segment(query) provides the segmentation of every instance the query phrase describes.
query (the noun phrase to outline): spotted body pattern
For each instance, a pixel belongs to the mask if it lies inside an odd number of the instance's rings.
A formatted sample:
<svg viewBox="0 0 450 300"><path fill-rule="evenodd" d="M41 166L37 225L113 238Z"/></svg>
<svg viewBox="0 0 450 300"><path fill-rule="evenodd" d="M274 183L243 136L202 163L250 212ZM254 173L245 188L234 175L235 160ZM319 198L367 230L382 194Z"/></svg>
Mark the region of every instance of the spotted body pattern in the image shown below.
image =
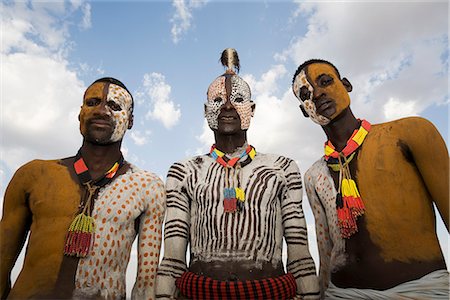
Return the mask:
<svg viewBox="0 0 450 300"><path fill-rule="evenodd" d="M110 84L108 90L107 101L112 101L118 104L122 109L119 111L110 110L115 122L115 126L114 131L111 137L111 142L116 142L122 139L128 127L131 115L132 115L132 99L130 94L126 90L119 86L114 84Z"/></svg>
<svg viewBox="0 0 450 300"><path fill-rule="evenodd" d="M156 175L140 170L136 167L132 166L130 170L100 190L98 198L94 204L93 215L96 221L96 228L94 245L89 256L79 261L76 277L74 299L83 299L98 295L108 299L123 299L125 295L125 278L127 265L129 260L133 241L138 235L138 272L131 299L153 299L159 253L161 241L161 228L164 216L165 206L165 193L163 183ZM135 222L139 223L139 230L135 230Z"/></svg>
<svg viewBox="0 0 450 300"><path fill-rule="evenodd" d="M293 86L293 91L297 98L302 104L305 110L308 114L312 121L322 126L328 125L331 120L323 116L319 115L316 111L316 107L313 101L313 94L314 90L313 86L307 79L305 71L306 70L302 70L295 79ZM310 98L306 100L302 100L300 96L300 90L303 86L307 88L310 93Z"/></svg>

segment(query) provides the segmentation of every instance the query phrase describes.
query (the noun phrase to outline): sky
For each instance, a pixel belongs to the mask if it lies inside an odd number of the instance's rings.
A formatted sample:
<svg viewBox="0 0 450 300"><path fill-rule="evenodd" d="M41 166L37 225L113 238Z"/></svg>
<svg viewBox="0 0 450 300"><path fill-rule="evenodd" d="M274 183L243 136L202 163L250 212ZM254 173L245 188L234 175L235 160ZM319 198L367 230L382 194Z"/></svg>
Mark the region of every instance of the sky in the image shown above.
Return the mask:
<svg viewBox="0 0 450 300"><path fill-rule="evenodd" d="M6 1L1 1L0 156L1 196L17 167L33 159L56 159L75 155L82 142L77 118L85 89L96 79L107 76L114 77L124 82L135 98L134 128L127 132L121 147L126 159L141 168L152 171L164 179L171 164L191 156L208 152L214 138L202 114L208 85L225 71L218 61L222 50L231 46L238 51L241 64L240 75L249 83L256 106L255 116L248 132L248 141L260 152L281 154L295 159L303 173L322 155L325 136L320 127L302 115L291 89L292 77L299 64L308 59L319 58L331 61L352 84L351 107L356 116L376 124L410 116L422 116L435 124L448 145L449 138L448 39L449 1L192 1L184 0L162 1ZM313 257L318 261L313 218L305 196L304 203L309 230L310 246ZM438 232L445 254L449 248L449 237L438 217ZM132 256L127 277L128 295L133 283L136 257ZM14 270L15 277L20 266Z"/></svg>

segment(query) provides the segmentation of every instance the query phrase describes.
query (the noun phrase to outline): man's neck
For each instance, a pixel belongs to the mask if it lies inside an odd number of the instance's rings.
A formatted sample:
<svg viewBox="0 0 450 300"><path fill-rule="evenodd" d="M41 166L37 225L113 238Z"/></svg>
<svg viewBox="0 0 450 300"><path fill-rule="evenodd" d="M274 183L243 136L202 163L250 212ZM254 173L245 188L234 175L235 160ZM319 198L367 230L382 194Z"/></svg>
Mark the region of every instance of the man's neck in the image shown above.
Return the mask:
<svg viewBox="0 0 450 300"><path fill-rule="evenodd" d="M120 159L121 153L120 149L121 145L121 141L106 145L102 145L94 144L84 140L82 146L80 150L84 161L89 169L89 172L94 179L99 177L109 170L114 163Z"/></svg>
<svg viewBox="0 0 450 300"><path fill-rule="evenodd" d="M348 108L341 113L336 119L332 120L329 124L322 127L326 134L328 138L334 146L339 153L345 147L347 142L353 133L360 125L359 121L356 119L351 110L349 106Z"/></svg>
<svg viewBox="0 0 450 300"><path fill-rule="evenodd" d="M218 133L215 130L214 134L215 136L215 142L216 148L225 153L233 153L237 148L241 147L247 142L246 135L246 131L243 131L238 134L227 135Z"/></svg>

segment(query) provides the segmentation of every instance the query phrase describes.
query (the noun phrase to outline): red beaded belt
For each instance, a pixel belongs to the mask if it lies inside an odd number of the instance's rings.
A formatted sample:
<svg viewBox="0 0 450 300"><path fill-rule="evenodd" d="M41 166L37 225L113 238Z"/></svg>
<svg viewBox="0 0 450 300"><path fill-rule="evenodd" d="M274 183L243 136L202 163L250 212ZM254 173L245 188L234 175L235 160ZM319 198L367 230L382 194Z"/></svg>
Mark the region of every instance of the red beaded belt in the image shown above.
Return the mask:
<svg viewBox="0 0 450 300"><path fill-rule="evenodd" d="M229 299L274 299L281 300L294 298L296 294L296 282L291 272L278 277L258 280L232 281L225 281L215 280L205 276L197 275L191 272L185 272L181 277L176 280L176 285L182 294L189 299L210 299L214 300Z"/></svg>

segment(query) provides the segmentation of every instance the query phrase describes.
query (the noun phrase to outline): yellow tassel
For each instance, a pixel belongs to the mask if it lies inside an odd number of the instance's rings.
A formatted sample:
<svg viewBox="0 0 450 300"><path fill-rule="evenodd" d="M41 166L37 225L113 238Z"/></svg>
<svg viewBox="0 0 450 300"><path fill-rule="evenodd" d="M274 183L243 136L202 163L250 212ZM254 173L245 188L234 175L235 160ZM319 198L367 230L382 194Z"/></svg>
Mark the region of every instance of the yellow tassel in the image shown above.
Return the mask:
<svg viewBox="0 0 450 300"><path fill-rule="evenodd" d="M245 194L244 190L243 190L240 188L235 188L236 196L236 198L240 201L244 202L245 200Z"/></svg>
<svg viewBox="0 0 450 300"><path fill-rule="evenodd" d="M354 193L355 197L361 198L360 197L360 195L355 182L354 180L350 179L350 185L354 191Z"/></svg>

